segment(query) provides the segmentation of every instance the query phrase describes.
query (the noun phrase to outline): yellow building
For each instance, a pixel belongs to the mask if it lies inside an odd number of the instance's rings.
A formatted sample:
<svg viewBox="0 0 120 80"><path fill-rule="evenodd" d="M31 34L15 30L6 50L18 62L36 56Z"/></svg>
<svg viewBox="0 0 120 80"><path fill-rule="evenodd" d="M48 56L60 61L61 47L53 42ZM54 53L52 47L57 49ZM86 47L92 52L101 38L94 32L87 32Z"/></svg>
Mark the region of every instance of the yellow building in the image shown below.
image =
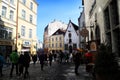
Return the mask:
<svg viewBox="0 0 120 80"><path fill-rule="evenodd" d="M37 18L37 7L38 5L35 0L17 0L20 1L16 4L18 4L18 9L17 13L18 11L17 18L17 25L16 23L17 27L16 31L17 33L17 39L16 37L17 41L15 42L17 42L17 46L18 52L25 51L30 51L31 54L36 54L36 47L37 39L36 30L37 22L36 24L37 20L36 22Z"/></svg>
<svg viewBox="0 0 120 80"><path fill-rule="evenodd" d="M49 51L52 51L54 53L55 52L64 51L64 38L65 30L60 29L59 28L56 32L51 35L49 41L50 39L49 43L50 41L49 46Z"/></svg>
<svg viewBox="0 0 120 80"><path fill-rule="evenodd" d="M17 2L16 1L18 0L14 0L14 2L11 0L7 1L9 0L0 0L0 52L2 52L2 53L5 57L9 56L12 51L12 49L16 48L15 47L15 43L14 42L16 35L16 16Z"/></svg>
<svg viewBox="0 0 120 80"><path fill-rule="evenodd" d="M35 0L1 0L0 3L0 52L3 52L4 50L4 55L6 56L10 54L11 52L17 48L17 50L20 54L21 51L29 51L34 54L36 53L36 45L37 39L36 30L37 22L36 24L37 16L37 7L38 5ZM16 44L17 42L17 46Z"/></svg>

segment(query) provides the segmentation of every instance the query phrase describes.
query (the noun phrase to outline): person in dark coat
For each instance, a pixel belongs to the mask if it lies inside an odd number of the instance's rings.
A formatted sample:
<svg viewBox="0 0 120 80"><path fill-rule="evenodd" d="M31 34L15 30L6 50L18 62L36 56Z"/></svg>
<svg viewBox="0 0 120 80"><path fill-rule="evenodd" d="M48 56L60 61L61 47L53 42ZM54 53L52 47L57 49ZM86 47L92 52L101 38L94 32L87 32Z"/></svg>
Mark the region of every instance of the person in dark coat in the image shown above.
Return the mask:
<svg viewBox="0 0 120 80"><path fill-rule="evenodd" d="M0 55L0 76L3 76L2 69L3 68L3 64L5 64L6 63L4 58L1 52Z"/></svg>
<svg viewBox="0 0 120 80"><path fill-rule="evenodd" d="M42 54L39 54L39 59L41 66L41 70L43 71L44 64L45 58L45 57L44 53L40 53Z"/></svg>
<svg viewBox="0 0 120 80"><path fill-rule="evenodd" d="M19 69L19 75L20 77L22 73L23 75L23 69L24 65L23 67L24 63L24 57L23 53L21 53L18 61Z"/></svg>
<svg viewBox="0 0 120 80"><path fill-rule="evenodd" d="M28 70L30 62L30 57L29 52L25 52L24 55L24 61L23 65L25 69L24 76L25 79L28 74L29 74Z"/></svg>
<svg viewBox="0 0 120 80"><path fill-rule="evenodd" d="M33 55L32 56L33 63L35 66L35 64L37 60L37 55L35 54Z"/></svg>
<svg viewBox="0 0 120 80"><path fill-rule="evenodd" d="M75 69L75 74L78 75L79 73L78 74L78 69L80 65L81 55L82 54L78 52L72 57L74 57Z"/></svg>
<svg viewBox="0 0 120 80"><path fill-rule="evenodd" d="M52 61L53 57L52 53L49 53L49 65L51 66L52 65Z"/></svg>

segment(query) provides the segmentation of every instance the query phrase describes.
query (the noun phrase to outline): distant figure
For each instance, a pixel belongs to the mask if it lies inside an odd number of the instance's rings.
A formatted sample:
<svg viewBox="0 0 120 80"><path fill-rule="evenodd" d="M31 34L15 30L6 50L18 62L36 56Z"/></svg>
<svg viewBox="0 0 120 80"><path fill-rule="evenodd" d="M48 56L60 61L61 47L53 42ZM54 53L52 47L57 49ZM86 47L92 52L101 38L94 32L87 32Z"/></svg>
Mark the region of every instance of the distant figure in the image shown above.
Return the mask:
<svg viewBox="0 0 120 80"><path fill-rule="evenodd" d="M0 77L4 76L3 75L2 71L3 65L4 64L6 63L4 58L1 52L0 55Z"/></svg>
<svg viewBox="0 0 120 80"><path fill-rule="evenodd" d="M54 60L55 61L56 61L57 55L56 53L53 54Z"/></svg>
<svg viewBox="0 0 120 80"><path fill-rule="evenodd" d="M24 65L23 67L24 63L24 55L25 54L21 53L18 61L19 67L19 75L20 77L22 73L23 75L23 71Z"/></svg>
<svg viewBox="0 0 120 80"><path fill-rule="evenodd" d="M33 63L35 66L35 64L37 60L37 55L35 54L33 55L32 56Z"/></svg>
<svg viewBox="0 0 120 80"><path fill-rule="evenodd" d="M75 74L78 75L79 73L78 74L78 69L80 65L81 55L81 53L77 52L74 56L75 69Z"/></svg>
<svg viewBox="0 0 120 80"><path fill-rule="evenodd" d="M18 59L19 57L17 53L17 50L13 51L10 55L10 59L12 63L11 71L10 72L10 77L12 77L12 73L13 73L14 66L16 66L16 75L18 75Z"/></svg>
<svg viewBox="0 0 120 80"><path fill-rule="evenodd" d="M29 52L24 52L24 63L23 64L25 68L24 77L25 79L29 73L28 70L30 63L30 56Z"/></svg>
<svg viewBox="0 0 120 80"><path fill-rule="evenodd" d="M65 61L68 62L69 62L69 55L66 51L65 56Z"/></svg>
<svg viewBox="0 0 120 80"><path fill-rule="evenodd" d="M49 53L49 65L51 66L52 65L52 61L53 57L52 53Z"/></svg>
<svg viewBox="0 0 120 80"><path fill-rule="evenodd" d="M39 54L38 58L39 56L39 60L41 65L41 70L43 71L44 64L45 58L45 57L44 53L40 53L42 54Z"/></svg>
<svg viewBox="0 0 120 80"><path fill-rule="evenodd" d="M64 54L61 50L60 52L60 56L59 54L60 58L60 62L61 64L64 56Z"/></svg>

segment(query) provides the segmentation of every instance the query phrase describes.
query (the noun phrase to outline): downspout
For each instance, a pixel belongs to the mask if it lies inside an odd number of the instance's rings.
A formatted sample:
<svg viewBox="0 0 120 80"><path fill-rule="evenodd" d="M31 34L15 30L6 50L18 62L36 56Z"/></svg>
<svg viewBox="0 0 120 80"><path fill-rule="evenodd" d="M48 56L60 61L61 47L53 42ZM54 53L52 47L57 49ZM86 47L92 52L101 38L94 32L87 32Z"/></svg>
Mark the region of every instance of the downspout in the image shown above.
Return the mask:
<svg viewBox="0 0 120 80"><path fill-rule="evenodd" d="M18 46L17 48L18 44L17 46L18 40L18 14L19 4L19 0L17 0L17 6L16 19L16 45L15 50L16 48L18 52Z"/></svg>

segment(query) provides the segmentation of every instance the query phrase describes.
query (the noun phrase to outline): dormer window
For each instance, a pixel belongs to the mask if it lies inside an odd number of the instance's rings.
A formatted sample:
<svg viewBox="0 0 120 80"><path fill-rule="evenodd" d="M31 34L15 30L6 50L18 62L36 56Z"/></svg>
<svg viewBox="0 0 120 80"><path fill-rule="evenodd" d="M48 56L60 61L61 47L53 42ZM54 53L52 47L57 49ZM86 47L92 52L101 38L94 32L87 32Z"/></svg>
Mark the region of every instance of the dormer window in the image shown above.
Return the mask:
<svg viewBox="0 0 120 80"><path fill-rule="evenodd" d="M71 33L68 34L69 38L71 38Z"/></svg>

